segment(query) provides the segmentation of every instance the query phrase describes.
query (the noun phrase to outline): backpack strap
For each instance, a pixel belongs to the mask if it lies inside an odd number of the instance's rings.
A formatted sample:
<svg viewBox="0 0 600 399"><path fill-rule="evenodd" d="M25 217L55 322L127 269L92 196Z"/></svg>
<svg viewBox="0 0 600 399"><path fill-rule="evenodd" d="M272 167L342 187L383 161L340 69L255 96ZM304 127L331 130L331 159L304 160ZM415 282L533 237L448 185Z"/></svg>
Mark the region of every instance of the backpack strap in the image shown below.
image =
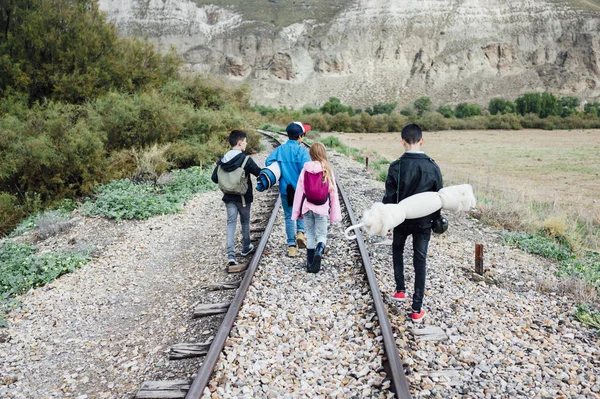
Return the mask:
<svg viewBox="0 0 600 399"><path fill-rule="evenodd" d="M250 157L246 155L242 164L240 167L240 168L244 169L245 166L249 158ZM242 205L242 207L246 207L246 203L244 195L246 194L242 194L241 196L240 194Z"/></svg>

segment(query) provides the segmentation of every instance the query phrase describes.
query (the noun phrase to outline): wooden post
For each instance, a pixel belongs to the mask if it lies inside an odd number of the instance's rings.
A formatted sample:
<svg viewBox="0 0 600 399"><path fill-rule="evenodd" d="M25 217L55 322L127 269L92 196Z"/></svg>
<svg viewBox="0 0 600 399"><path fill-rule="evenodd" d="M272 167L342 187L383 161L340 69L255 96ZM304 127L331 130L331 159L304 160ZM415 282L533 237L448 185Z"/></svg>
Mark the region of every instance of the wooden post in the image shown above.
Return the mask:
<svg viewBox="0 0 600 399"><path fill-rule="evenodd" d="M475 272L480 275L484 275L483 258L483 244L476 244L475 247Z"/></svg>
<svg viewBox="0 0 600 399"><path fill-rule="evenodd" d="M370 158L366 157L365 160L366 169L368 169L369 159Z"/></svg>

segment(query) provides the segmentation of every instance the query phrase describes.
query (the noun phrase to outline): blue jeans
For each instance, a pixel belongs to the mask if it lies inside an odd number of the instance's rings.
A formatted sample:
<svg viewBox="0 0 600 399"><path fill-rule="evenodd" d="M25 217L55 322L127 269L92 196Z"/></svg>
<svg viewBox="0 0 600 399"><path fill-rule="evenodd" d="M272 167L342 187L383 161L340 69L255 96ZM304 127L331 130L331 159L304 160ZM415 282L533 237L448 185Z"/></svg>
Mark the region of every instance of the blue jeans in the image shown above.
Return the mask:
<svg viewBox="0 0 600 399"><path fill-rule="evenodd" d="M306 225L306 229L307 249L314 249L317 243L321 242L325 245L327 240L328 220L328 216L320 215L312 211L308 211L304 216L304 218Z"/></svg>
<svg viewBox="0 0 600 399"><path fill-rule="evenodd" d="M226 202L227 218L226 241L228 258L235 258L235 234L237 222L237 217L239 212L242 231L242 244L243 250L247 250L250 245L250 214L251 204L247 202L246 207L242 207L241 202Z"/></svg>
<svg viewBox="0 0 600 399"><path fill-rule="evenodd" d="M413 310L420 311L422 306L425 288L426 274L426 262L428 246L431 234L431 224L407 226L400 225L394 229L392 252L393 254L393 262L396 291L406 291L404 273L403 254L406 240L409 234L413 236L413 262L415 273L414 290L412 304Z"/></svg>
<svg viewBox="0 0 600 399"><path fill-rule="evenodd" d="M288 205L288 199L286 194L280 194L281 196L282 207L284 212L285 220L285 224L287 239L287 246L296 246L296 232L301 233L305 233L305 223L303 219L299 219L295 221L291 219L293 207Z"/></svg>

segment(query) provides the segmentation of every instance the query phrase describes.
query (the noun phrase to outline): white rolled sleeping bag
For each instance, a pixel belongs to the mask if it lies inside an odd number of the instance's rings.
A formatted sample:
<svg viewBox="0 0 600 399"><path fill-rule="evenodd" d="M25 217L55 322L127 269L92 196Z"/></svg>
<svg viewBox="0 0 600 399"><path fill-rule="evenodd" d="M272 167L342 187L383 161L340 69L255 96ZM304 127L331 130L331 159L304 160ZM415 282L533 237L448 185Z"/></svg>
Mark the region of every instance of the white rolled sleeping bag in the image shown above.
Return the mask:
<svg viewBox="0 0 600 399"><path fill-rule="evenodd" d="M437 192L427 192L416 194L405 199L396 204L384 204L380 202L375 203L363 213L362 223L350 227L346 230L345 234L348 239L352 239L356 237L348 234L350 230L362 227L371 235L376 235L385 236L389 230L391 230L402 223L407 219L415 219L429 215L441 209L452 211L469 211L475 207L476 202L471 185L465 184L446 187Z"/></svg>

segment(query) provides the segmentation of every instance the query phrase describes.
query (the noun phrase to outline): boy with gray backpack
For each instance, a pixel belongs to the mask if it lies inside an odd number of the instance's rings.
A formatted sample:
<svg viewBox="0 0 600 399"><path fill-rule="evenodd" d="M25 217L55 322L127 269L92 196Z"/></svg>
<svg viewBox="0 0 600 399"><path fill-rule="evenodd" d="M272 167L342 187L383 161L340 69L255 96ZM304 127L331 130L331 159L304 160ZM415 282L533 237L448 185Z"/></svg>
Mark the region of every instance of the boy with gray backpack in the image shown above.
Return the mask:
<svg viewBox="0 0 600 399"><path fill-rule="evenodd" d="M230 266L238 264L235 257L235 235L237 220L239 213L242 230L242 248L241 255L245 256L253 252L254 247L250 240L250 211L253 198L253 190L250 175L259 176L261 169L250 156L244 154L247 144L247 134L239 130L233 130L229 136L229 142L232 148L218 161L211 178L213 182L217 183L224 195L222 199L225 203L227 212L227 220L226 239L228 262Z"/></svg>

